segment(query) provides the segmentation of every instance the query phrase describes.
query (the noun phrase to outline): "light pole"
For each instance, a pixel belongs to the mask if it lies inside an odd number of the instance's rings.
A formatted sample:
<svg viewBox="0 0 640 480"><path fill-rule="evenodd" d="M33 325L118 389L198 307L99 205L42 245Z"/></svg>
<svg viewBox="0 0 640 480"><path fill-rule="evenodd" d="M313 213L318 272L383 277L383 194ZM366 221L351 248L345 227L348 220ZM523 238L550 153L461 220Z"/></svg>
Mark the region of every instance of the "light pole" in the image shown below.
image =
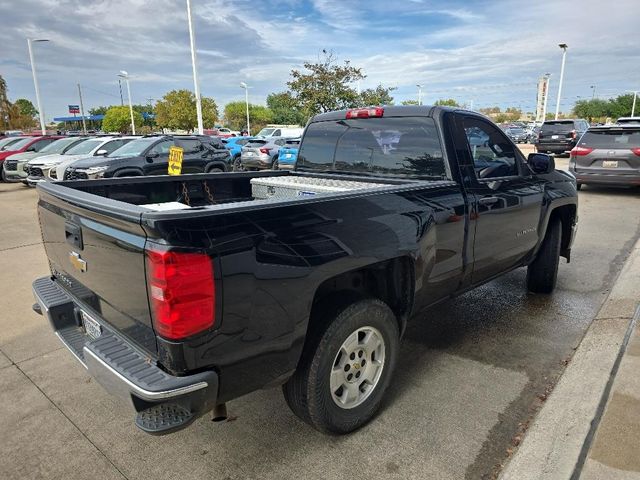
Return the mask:
<svg viewBox="0 0 640 480"><path fill-rule="evenodd" d="M595 85L591 85L590 87L592 90L592 101L595 97L596 86Z"/></svg>
<svg viewBox="0 0 640 480"><path fill-rule="evenodd" d="M418 105L422 105L422 89L423 85L419 84L417 84L418 92Z"/></svg>
<svg viewBox="0 0 640 480"><path fill-rule="evenodd" d="M240 85L245 91L246 115L247 129L247 135L250 136L250 124L249 109L248 94L248 90L250 87L244 82L240 82Z"/></svg>
<svg viewBox="0 0 640 480"><path fill-rule="evenodd" d="M193 26L191 6L191 0L186 0L187 6L188 25L189 29L191 54L193 74L194 86L196 101L197 122L199 135L203 135L203 125L202 108L198 76L197 67L197 63L195 41L195 36Z"/></svg>
<svg viewBox="0 0 640 480"><path fill-rule="evenodd" d="M124 71L119 71L121 72L117 75L120 77L124 79L126 83L127 89L128 98L130 113L132 133L134 136L136 133L135 128L133 111L132 106L132 101L131 97L129 80L129 76L128 72Z"/></svg>
<svg viewBox="0 0 640 480"><path fill-rule="evenodd" d="M568 48L567 44L562 43L558 45L563 51L562 61L561 68L559 83L558 93L557 100L555 115L555 119L557 120L559 115L559 111L563 82L564 70L565 66L566 54Z"/></svg>
<svg viewBox="0 0 640 480"><path fill-rule="evenodd" d="M36 99L42 135L46 134L45 125L45 118L40 98L39 86L38 84L33 52L32 43L37 42L47 42L50 40L44 39L35 39L27 38L28 48L32 70L34 85L35 89Z"/></svg>
<svg viewBox="0 0 640 480"><path fill-rule="evenodd" d="M634 94L632 106L631 117L634 117L635 115L635 109L638 91L636 90L634 91L629 91L629 92Z"/></svg>

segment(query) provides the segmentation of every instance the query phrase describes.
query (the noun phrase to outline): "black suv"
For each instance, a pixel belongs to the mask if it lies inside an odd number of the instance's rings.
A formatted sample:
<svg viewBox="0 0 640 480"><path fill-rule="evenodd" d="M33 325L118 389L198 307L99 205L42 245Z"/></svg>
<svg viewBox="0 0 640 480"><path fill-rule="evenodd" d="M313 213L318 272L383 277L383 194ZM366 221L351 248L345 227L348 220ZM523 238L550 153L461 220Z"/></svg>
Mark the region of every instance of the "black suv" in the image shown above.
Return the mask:
<svg viewBox="0 0 640 480"><path fill-rule="evenodd" d="M190 136L157 135L145 137L132 141L105 157L83 159L73 163L65 172L64 180L90 179L131 176L163 175L168 173L168 160L170 147L175 146L182 147L184 151L182 170L183 174L221 172L231 170L231 158L229 152L218 138L207 136L194 135Z"/></svg>
<svg viewBox="0 0 640 480"><path fill-rule="evenodd" d="M545 153L553 153L560 154L569 151L575 147L581 136L585 133L589 126L588 121L581 119L566 119L564 120L550 120L543 123L535 143L538 152Z"/></svg>

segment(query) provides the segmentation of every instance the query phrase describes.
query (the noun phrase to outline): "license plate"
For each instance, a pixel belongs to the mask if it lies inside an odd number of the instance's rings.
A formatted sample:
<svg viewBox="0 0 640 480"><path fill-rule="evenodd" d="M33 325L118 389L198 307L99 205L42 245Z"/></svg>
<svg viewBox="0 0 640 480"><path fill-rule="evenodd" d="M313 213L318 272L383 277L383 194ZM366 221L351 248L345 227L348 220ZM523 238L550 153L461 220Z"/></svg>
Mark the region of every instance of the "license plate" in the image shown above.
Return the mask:
<svg viewBox="0 0 640 480"><path fill-rule="evenodd" d="M603 168L617 168L618 166L618 161L616 160L604 160L603 163Z"/></svg>
<svg viewBox="0 0 640 480"><path fill-rule="evenodd" d="M85 331L87 335L93 339L98 339L101 335L101 325L87 314L83 311L81 311L80 314L82 321L83 326Z"/></svg>
<svg viewBox="0 0 640 480"><path fill-rule="evenodd" d="M293 154L285 154L285 158L292 158L293 156Z"/></svg>
<svg viewBox="0 0 640 480"><path fill-rule="evenodd" d="M554 140L559 138L559 135L552 135L551 138L554 139Z"/></svg>
<svg viewBox="0 0 640 480"><path fill-rule="evenodd" d="M253 156L254 154L254 152L245 152L245 155L248 156Z"/></svg>

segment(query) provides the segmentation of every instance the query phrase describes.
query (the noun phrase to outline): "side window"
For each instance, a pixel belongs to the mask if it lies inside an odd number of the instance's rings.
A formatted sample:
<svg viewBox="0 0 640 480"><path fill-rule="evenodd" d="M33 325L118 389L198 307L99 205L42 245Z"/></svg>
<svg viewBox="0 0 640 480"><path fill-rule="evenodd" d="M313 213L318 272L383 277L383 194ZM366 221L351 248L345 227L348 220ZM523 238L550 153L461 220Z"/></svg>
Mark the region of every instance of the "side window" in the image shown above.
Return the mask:
<svg viewBox="0 0 640 480"><path fill-rule="evenodd" d="M201 150L201 144L199 140L191 139L178 140L178 146L181 146L184 150L184 154L196 153Z"/></svg>
<svg viewBox="0 0 640 480"><path fill-rule="evenodd" d="M285 140L283 139L279 139L274 142L276 145L281 146L285 144Z"/></svg>
<svg viewBox="0 0 640 480"><path fill-rule="evenodd" d="M165 140L158 143L153 147L152 148L149 153L157 153L161 155L166 154L170 153L169 152L170 147L174 145L174 141L172 140Z"/></svg>
<svg viewBox="0 0 640 480"><path fill-rule="evenodd" d="M109 142L101 146L99 150L105 150L107 151L107 155L111 153L124 144L124 140L116 140Z"/></svg>
<svg viewBox="0 0 640 480"><path fill-rule="evenodd" d="M472 157L477 178L481 179L512 176L518 175L518 170L514 146L498 128L482 120L466 116L463 120L463 127L467 137L469 149Z"/></svg>
<svg viewBox="0 0 640 480"><path fill-rule="evenodd" d="M282 130L279 129L275 130L272 134L272 136L281 136L281 131Z"/></svg>
<svg viewBox="0 0 640 480"><path fill-rule="evenodd" d="M35 152L39 152L41 150L46 146L53 142L56 139L45 139L36 142L30 147L33 147Z"/></svg>

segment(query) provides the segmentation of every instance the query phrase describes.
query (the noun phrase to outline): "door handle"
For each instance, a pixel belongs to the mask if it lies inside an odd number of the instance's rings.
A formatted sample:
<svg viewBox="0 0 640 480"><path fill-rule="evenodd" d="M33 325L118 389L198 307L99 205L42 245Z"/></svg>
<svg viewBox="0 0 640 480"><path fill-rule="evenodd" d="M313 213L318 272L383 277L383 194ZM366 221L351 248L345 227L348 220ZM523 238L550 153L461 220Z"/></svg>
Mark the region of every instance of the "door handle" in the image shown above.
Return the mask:
<svg viewBox="0 0 640 480"><path fill-rule="evenodd" d="M492 205L496 203L500 200L499 197L483 197L478 200L479 204L484 205Z"/></svg>

